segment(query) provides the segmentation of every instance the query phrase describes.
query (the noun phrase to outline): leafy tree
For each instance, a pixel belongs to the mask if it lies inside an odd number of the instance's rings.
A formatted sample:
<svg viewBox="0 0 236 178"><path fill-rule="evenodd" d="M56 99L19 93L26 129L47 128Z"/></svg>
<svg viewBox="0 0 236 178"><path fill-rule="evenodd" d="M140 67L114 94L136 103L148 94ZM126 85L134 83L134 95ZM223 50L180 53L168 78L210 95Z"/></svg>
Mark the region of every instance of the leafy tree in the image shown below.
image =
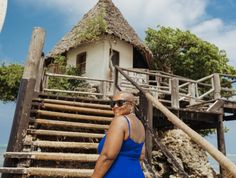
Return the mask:
<svg viewBox="0 0 236 178"><path fill-rule="evenodd" d="M213 44L210 43L199 38L195 35L188 31L182 31L178 29L169 28L163 27L159 27L156 29L149 28L146 32L146 37L145 39L148 46L154 54L153 68L167 72L170 72L179 75L194 79L198 79L204 77L213 73L223 73L234 74L236 73L234 68L228 64L228 59L224 50L219 50L219 48Z"/></svg>
<svg viewBox="0 0 236 178"><path fill-rule="evenodd" d="M23 73L23 66L18 64L14 64L6 65L3 62L0 67L0 100L4 102L15 101L17 97L17 94L19 89L20 81L22 77Z"/></svg>

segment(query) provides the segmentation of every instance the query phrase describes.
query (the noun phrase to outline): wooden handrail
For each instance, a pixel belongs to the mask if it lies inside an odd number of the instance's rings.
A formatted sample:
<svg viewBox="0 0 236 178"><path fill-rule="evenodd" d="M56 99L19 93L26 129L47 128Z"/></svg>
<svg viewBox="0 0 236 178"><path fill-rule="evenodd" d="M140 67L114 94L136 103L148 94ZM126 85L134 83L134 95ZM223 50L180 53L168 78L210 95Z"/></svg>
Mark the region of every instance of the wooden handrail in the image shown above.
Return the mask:
<svg viewBox="0 0 236 178"><path fill-rule="evenodd" d="M169 121L175 125L175 126L183 131L194 141L210 154L220 165L229 171L230 171L233 176L236 177L236 165L230 160L222 153L218 150L211 144L199 134L193 130L175 115L167 108L160 102L156 99L148 92L143 89L127 75L122 71L122 69L117 66L115 66L116 70L118 71L144 95L147 99L148 100L152 102L153 106L159 110L167 117Z"/></svg>
<svg viewBox="0 0 236 178"><path fill-rule="evenodd" d="M62 77L71 79L86 80L95 81L104 82L113 83L113 82L112 80L98 79L85 77L70 75L60 74L52 73L48 73L48 71L45 75L52 77Z"/></svg>

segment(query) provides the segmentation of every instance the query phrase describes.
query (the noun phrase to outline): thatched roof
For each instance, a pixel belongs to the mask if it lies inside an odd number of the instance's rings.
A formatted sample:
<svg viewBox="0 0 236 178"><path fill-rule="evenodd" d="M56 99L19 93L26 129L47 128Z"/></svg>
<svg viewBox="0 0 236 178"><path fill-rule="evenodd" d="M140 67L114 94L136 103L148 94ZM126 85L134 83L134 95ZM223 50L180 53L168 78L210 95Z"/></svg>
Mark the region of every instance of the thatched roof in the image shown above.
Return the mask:
<svg viewBox="0 0 236 178"><path fill-rule="evenodd" d="M150 65L150 60L152 56L151 52L144 44L140 39L132 27L128 23L124 18L118 8L113 4L112 0L99 0L97 4L86 14L84 16L82 20L78 24L73 27L71 31L64 36L49 54L47 58L54 57L58 55L63 54L69 50L83 44L98 40L102 38L106 35L111 35L129 43L133 45L137 49L138 49L145 58Z"/></svg>

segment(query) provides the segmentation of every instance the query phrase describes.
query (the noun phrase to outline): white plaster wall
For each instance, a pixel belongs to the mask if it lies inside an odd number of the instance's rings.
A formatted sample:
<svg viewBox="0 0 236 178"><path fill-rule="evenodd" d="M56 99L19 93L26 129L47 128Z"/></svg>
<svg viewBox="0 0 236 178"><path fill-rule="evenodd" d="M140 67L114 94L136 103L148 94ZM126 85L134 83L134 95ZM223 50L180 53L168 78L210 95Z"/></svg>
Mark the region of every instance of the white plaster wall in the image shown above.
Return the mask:
<svg viewBox="0 0 236 178"><path fill-rule="evenodd" d="M98 42L84 46L82 46L75 48L71 50L67 53L67 65L76 66L76 58L79 53L85 52L87 53L86 60L86 70L85 74L82 75L90 78L105 79L106 77L106 67L104 55L104 42L100 41L101 42Z"/></svg>
<svg viewBox="0 0 236 178"><path fill-rule="evenodd" d="M133 68L133 46L126 42L122 41L118 39L114 40L112 40L111 46L112 44L112 49L118 51L120 59L119 66L126 68ZM107 55L107 61L106 59L107 64L105 65L109 66L109 52L111 47L109 42L107 39L105 42L105 49L107 52L106 57ZM109 67L107 70L107 78L109 78Z"/></svg>
<svg viewBox="0 0 236 178"><path fill-rule="evenodd" d="M110 76L109 71L110 73L109 64L109 58L110 44L108 40L104 40L99 42L98 42L84 46L81 46L70 50L67 54L67 65L75 66L76 64L76 57L79 53L86 52L87 52L86 65L86 72L83 76L100 79L111 79ZM123 41L119 40L113 40L111 44L112 44L112 49L118 51L120 55L120 66L123 67L128 68L132 68L133 66L133 46Z"/></svg>

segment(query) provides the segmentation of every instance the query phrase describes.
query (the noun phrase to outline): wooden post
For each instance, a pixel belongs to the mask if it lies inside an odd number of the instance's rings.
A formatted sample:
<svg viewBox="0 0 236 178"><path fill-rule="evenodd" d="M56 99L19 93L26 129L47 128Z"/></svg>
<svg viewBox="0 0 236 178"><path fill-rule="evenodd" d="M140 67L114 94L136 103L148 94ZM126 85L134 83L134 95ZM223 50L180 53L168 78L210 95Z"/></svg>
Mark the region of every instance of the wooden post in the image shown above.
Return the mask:
<svg viewBox="0 0 236 178"><path fill-rule="evenodd" d="M23 140L26 135L27 130L29 122L31 105L33 94L34 96L34 91L35 87L38 68L39 62L41 58L43 46L44 45L45 33L43 29L41 28L35 28L33 31L27 59L25 66L24 71L19 90L17 99L16 108L15 112L11 131L10 138L8 143L7 152L17 152L22 151L23 147ZM4 166L6 167L11 166L12 163L11 163L9 159L5 159ZM8 175L2 175L2 177L6 178Z"/></svg>
<svg viewBox="0 0 236 178"><path fill-rule="evenodd" d="M43 81L42 91L44 92L45 87L47 90L49 86L48 85L49 81L49 77L50 76L46 75L46 71L44 71L44 75L43 78L44 76Z"/></svg>
<svg viewBox="0 0 236 178"><path fill-rule="evenodd" d="M179 108L179 83L178 79L175 78L171 80L171 106L174 108Z"/></svg>
<svg viewBox="0 0 236 178"><path fill-rule="evenodd" d="M196 94L195 85L194 83L189 83L188 88L189 92L188 92L190 95L190 105L195 104L196 103L196 99L194 98L196 98Z"/></svg>
<svg viewBox="0 0 236 178"><path fill-rule="evenodd" d="M224 129L223 116L224 112L223 114L223 109L220 109L220 110L222 114L221 113L218 117L217 128L217 138L218 150L224 154L225 156L226 154L226 150L225 139L224 134L225 130ZM219 164L220 171L220 175L221 173L222 177L225 177L226 173L226 172Z"/></svg>
<svg viewBox="0 0 236 178"><path fill-rule="evenodd" d="M221 85L220 78L219 74L214 74L213 78L213 82L215 83L213 83L214 87L214 99L218 99L221 98L221 93L220 95L221 89Z"/></svg>
<svg viewBox="0 0 236 178"><path fill-rule="evenodd" d="M152 135L148 127L152 129L153 129L153 106L151 101L147 100L148 99L144 96L146 95L141 94L140 97L140 103L139 108L141 113L141 117L143 117L146 122L145 128L146 132L145 134L146 136L145 140L146 152L146 158L151 165L152 156L153 144L153 140Z"/></svg>
<svg viewBox="0 0 236 178"><path fill-rule="evenodd" d="M43 82L44 68L44 56L42 56L40 60L38 69L36 81L35 88L35 92L40 93L38 92L42 91Z"/></svg>
<svg viewBox="0 0 236 178"><path fill-rule="evenodd" d="M102 81L102 98L105 99L106 99L106 92L107 94L106 89L106 82L104 81Z"/></svg>
<svg viewBox="0 0 236 178"><path fill-rule="evenodd" d="M223 109L224 108L220 109L221 113L218 118L217 127L217 138L218 150L222 152L225 156L226 154L226 148L225 144L224 131L223 116L224 112ZM221 85L220 78L219 74L214 74L213 77L214 94L214 99L217 99L221 98ZM220 166L220 172L223 178L226 173L224 169Z"/></svg>

